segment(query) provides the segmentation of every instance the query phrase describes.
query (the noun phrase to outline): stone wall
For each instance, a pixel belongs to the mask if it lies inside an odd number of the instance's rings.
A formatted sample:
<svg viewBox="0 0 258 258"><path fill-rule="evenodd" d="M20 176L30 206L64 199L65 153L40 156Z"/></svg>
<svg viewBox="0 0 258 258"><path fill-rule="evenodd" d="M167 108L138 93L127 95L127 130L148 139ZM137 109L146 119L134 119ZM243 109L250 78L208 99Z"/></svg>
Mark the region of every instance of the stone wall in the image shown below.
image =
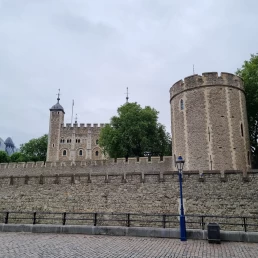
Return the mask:
<svg viewBox="0 0 258 258"><path fill-rule="evenodd" d="M179 185L177 172L171 170L170 156L163 162L157 161L150 163L145 159L137 164L133 160L126 165L120 160L109 167L101 164L85 166L77 165L63 167L59 166L52 166L48 163L43 167L26 164L27 167L12 167L1 164L0 175L0 210L19 211L86 212L114 212L147 213L179 213ZM185 171L183 179L184 201L186 214L240 215L257 215L258 211L258 171L247 172L244 177L241 171L226 171L222 173L218 171L207 171L200 175L198 171Z"/></svg>

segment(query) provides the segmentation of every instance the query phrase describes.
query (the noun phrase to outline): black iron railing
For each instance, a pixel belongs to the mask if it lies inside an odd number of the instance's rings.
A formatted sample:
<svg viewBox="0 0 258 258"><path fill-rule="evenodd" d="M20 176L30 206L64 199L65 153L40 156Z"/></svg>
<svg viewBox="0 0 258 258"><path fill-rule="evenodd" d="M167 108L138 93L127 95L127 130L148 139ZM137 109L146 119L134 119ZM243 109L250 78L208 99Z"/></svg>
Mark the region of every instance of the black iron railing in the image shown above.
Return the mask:
<svg viewBox="0 0 258 258"><path fill-rule="evenodd" d="M142 227L151 227L174 228L179 227L179 214L156 214L134 213L89 213L53 212L31 212L9 211L0 212L0 219L6 224L19 224L23 223L28 224L51 224L74 225L110 226ZM206 229L208 223L214 222L219 224L222 230L248 231L257 232L258 230L258 217L246 216L227 216L205 215L186 214L186 224L188 229Z"/></svg>

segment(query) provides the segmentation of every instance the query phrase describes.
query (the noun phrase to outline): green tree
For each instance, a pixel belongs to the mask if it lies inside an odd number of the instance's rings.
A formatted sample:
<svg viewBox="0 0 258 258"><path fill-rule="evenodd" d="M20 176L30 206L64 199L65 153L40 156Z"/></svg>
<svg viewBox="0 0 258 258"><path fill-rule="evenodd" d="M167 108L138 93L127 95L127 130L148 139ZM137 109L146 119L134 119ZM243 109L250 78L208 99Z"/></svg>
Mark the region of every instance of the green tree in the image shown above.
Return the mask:
<svg viewBox="0 0 258 258"><path fill-rule="evenodd" d="M27 157L23 154L19 152L17 152L13 153L10 157L10 161L13 162L26 162L28 161Z"/></svg>
<svg viewBox="0 0 258 258"><path fill-rule="evenodd" d="M138 103L127 103L117 109L118 116L112 117L109 125L107 125L101 130L100 135L99 143L105 154L108 154L111 158L141 156L152 155L150 156L159 155L171 155L171 139L169 134L165 132L165 127L158 122L158 111L148 106L142 108Z"/></svg>
<svg viewBox="0 0 258 258"><path fill-rule="evenodd" d="M5 151L0 151L0 163L5 163L10 161L10 157L8 155Z"/></svg>
<svg viewBox="0 0 258 258"><path fill-rule="evenodd" d="M34 139L31 140L27 143L21 145L20 147L20 151L21 155L20 158L22 158L24 162L25 161L45 161L46 159L47 150L48 138L47 134L46 134L41 137Z"/></svg>
<svg viewBox="0 0 258 258"><path fill-rule="evenodd" d="M245 61L241 68L237 70L236 74L240 76L243 79L246 96L247 113L248 119L250 139L252 156L253 165L254 169L258 167L258 54L254 55L253 53L249 61Z"/></svg>

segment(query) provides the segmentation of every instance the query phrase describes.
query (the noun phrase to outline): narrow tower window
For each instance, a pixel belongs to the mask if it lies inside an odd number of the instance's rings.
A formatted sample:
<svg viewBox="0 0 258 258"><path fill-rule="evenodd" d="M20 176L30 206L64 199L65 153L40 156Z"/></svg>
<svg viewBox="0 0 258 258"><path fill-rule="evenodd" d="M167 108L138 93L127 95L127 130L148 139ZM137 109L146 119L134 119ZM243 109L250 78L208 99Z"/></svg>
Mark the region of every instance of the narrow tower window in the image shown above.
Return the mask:
<svg viewBox="0 0 258 258"><path fill-rule="evenodd" d="M83 151L81 150L79 150L79 156L82 156L83 155Z"/></svg>
<svg viewBox="0 0 258 258"><path fill-rule="evenodd" d="M66 156L67 155L67 151L65 150L63 150L63 156Z"/></svg>
<svg viewBox="0 0 258 258"><path fill-rule="evenodd" d="M212 159L210 154L210 170L212 170Z"/></svg>
<svg viewBox="0 0 258 258"><path fill-rule="evenodd" d="M98 156L99 152L97 150L95 153L95 156Z"/></svg>
<svg viewBox="0 0 258 258"><path fill-rule="evenodd" d="M241 132L242 138L244 136L243 131L243 124L241 122Z"/></svg>
<svg viewBox="0 0 258 258"><path fill-rule="evenodd" d="M180 101L180 109L183 110L184 110L184 102L182 98Z"/></svg>
<svg viewBox="0 0 258 258"><path fill-rule="evenodd" d="M99 140L97 138L96 143L97 146L99 144Z"/></svg>

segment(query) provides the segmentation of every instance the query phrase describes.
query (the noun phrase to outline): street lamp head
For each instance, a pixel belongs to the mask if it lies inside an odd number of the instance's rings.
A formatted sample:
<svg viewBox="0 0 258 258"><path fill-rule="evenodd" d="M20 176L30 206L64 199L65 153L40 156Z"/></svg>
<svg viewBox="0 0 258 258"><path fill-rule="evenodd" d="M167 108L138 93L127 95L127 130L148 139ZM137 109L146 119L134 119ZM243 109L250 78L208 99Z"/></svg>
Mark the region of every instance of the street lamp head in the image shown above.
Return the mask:
<svg viewBox="0 0 258 258"><path fill-rule="evenodd" d="M175 162L178 170L182 171L183 170L184 162L185 162L182 157L183 156L179 155Z"/></svg>

